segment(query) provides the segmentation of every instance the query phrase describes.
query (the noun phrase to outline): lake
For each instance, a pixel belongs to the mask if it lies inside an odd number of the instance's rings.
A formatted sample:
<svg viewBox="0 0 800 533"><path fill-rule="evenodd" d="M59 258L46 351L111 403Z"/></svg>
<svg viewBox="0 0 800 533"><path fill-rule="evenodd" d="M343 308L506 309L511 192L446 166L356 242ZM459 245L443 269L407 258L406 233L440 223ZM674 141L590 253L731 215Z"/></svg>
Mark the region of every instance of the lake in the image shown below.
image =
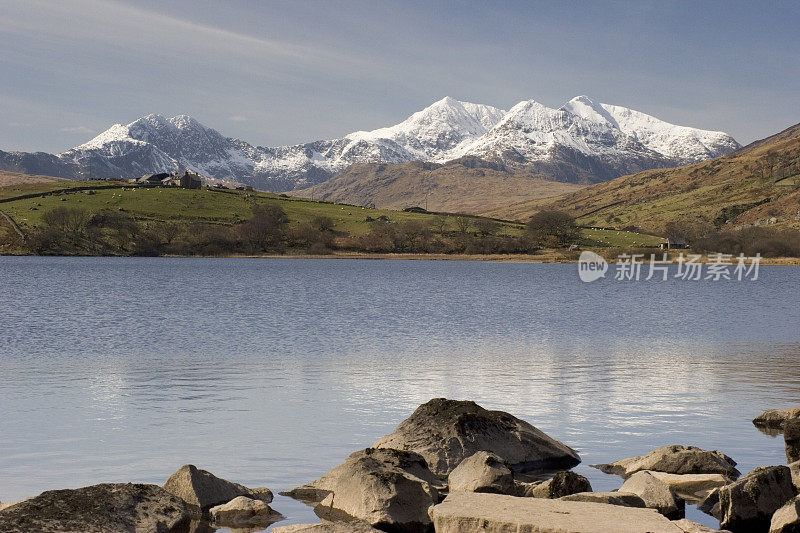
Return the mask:
<svg viewBox="0 0 800 533"><path fill-rule="evenodd" d="M438 261L0 257L0 406L0 501L13 501L51 489L124 481L161 483L182 464L192 463L230 481L282 491L312 480L393 429L420 404L434 397L474 400L486 408L506 410L578 450L584 462L575 470L588 477L596 491L618 488L623 480L587 466L642 454L667 443L721 450L735 459L743 473L758 465L785 464L782 439L759 433L750 420L764 409L800 405L800 267L762 267L757 281L614 281L611 276L593 283L580 282L576 265ZM315 521L311 508L279 496L272 506L288 517L278 525ZM715 520L687 507L687 517L712 525Z"/></svg>

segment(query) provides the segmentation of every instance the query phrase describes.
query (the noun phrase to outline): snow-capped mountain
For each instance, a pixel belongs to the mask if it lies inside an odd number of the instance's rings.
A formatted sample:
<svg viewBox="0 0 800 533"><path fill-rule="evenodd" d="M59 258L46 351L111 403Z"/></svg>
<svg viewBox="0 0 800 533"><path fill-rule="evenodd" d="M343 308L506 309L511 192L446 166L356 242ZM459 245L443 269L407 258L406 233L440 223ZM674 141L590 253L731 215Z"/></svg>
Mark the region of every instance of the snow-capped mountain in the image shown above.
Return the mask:
<svg viewBox="0 0 800 533"><path fill-rule="evenodd" d="M417 160L444 162L467 156L489 160L514 170L540 174L559 181L580 182L601 181L640 170L695 162L731 152L740 146L728 134L668 124L646 114L618 106L596 103L583 95L554 110L532 100L520 102L507 112L492 106L462 102L447 96L396 125L369 131L357 131L342 138L281 147L257 147L235 138L228 138L185 115L169 118L151 114L126 125L116 124L88 142L56 156L42 153L0 152L0 169L35 172L74 178L136 177L144 173L190 169L210 177L248 183L260 189L279 191L300 189L326 180L354 163L375 162L397 163Z"/></svg>

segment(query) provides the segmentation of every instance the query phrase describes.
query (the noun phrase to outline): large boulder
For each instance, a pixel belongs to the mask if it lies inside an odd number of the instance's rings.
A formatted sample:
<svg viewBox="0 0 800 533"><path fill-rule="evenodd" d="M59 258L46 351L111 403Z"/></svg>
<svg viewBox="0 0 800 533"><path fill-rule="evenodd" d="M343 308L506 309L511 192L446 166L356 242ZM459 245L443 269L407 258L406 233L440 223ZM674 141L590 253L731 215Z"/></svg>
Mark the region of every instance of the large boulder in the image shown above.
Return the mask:
<svg viewBox="0 0 800 533"><path fill-rule="evenodd" d="M789 463L800 461L800 419L790 419L785 422L784 429L785 451L788 464Z"/></svg>
<svg viewBox="0 0 800 533"><path fill-rule="evenodd" d="M772 517L770 523L769 533L800 533L800 497L796 497L775 512Z"/></svg>
<svg viewBox="0 0 800 533"><path fill-rule="evenodd" d="M630 493L615 491L609 492L581 492L557 498L563 501L571 501L588 502L644 508L646 507L644 500L640 496Z"/></svg>
<svg viewBox="0 0 800 533"><path fill-rule="evenodd" d="M0 533L63 532L100 533L116 532L123 533L153 532L162 533L178 531L187 526L191 518L185 502L154 484L102 484L76 489L46 491L36 497L25 500L0 511Z"/></svg>
<svg viewBox="0 0 800 533"><path fill-rule="evenodd" d="M696 503L697 509L719 520L721 517L721 512L719 502L719 489L713 489L702 499Z"/></svg>
<svg viewBox="0 0 800 533"><path fill-rule="evenodd" d="M787 420L800 418L800 406L796 407L779 409L772 409L766 410L751 422L758 427L776 429L783 429L784 425Z"/></svg>
<svg viewBox="0 0 800 533"><path fill-rule="evenodd" d="M682 533L681 529L654 510L606 504L534 498L521 498L512 496L482 493L459 492L451 494L440 504L432 508L431 515L436 533L599 533Z"/></svg>
<svg viewBox="0 0 800 533"><path fill-rule="evenodd" d="M285 492L280 493L302 501L313 503L319 503L338 486L343 476L347 475L352 469L351 464L367 458L382 464L387 468L397 468L409 475L425 481L438 490L445 489L445 484L430 471L424 458L420 455L413 452L400 450L367 448L353 453L348 457L344 463L336 467L318 479Z"/></svg>
<svg viewBox="0 0 800 533"><path fill-rule="evenodd" d="M768 531L772 514L783 506L796 495L796 490L792 483L790 469L785 466L772 466L770 467L758 467L737 481L721 488L719 492L720 518L720 526L735 532L764 532Z"/></svg>
<svg viewBox="0 0 800 533"><path fill-rule="evenodd" d="M715 450L709 451L693 446L671 445L657 448L645 455L628 458L607 464L591 465L606 473L627 477L639 471L645 470L676 474L720 474L732 481L738 478L741 473L735 468L736 462L726 455Z"/></svg>
<svg viewBox="0 0 800 533"><path fill-rule="evenodd" d="M379 439L372 446L376 448L388 448L414 451L423 456L431 470L444 479L462 461L480 450L494 453L505 460L511 466L520 469L568 468L580 463L580 458L575 451L526 422L502 411L489 411L470 401L456 401L438 397L422 405L392 433Z"/></svg>
<svg viewBox="0 0 800 533"><path fill-rule="evenodd" d="M438 491L431 483L414 475L412 471L418 470L421 458L412 452L368 449L352 454L347 460L316 481L293 490L288 494L307 501L323 497L322 501L315 507L315 511L322 519L335 520L360 519L377 528L391 531L420 532L428 530L431 523L428 511L439 499ZM434 476L428 471L422 473L428 477Z"/></svg>
<svg viewBox="0 0 800 533"><path fill-rule="evenodd" d="M239 496L251 496L250 492L245 486L227 481L217 477L207 471L199 469L193 465L184 465L171 475L163 486L164 490L180 498L188 504L195 512L200 510L205 512L211 507L228 502Z"/></svg>
<svg viewBox="0 0 800 533"><path fill-rule="evenodd" d="M481 492L487 492L503 494L510 494L514 488L514 479L511 470L502 458L489 452L479 451L462 461L448 476L448 486L450 492L460 491Z"/></svg>
<svg viewBox="0 0 800 533"><path fill-rule="evenodd" d="M535 486L529 495L536 498L543 498L554 499L573 494L583 492L591 492L592 488L588 479L581 475L570 471L561 471L556 473L553 477Z"/></svg>
<svg viewBox="0 0 800 533"><path fill-rule="evenodd" d="M625 481L619 491L624 492L631 493L641 497L647 507L658 510L658 512L670 518L677 519L683 517L685 506L684 501L678 497L669 485L658 479L651 473L647 471L641 471L635 473Z"/></svg>
<svg viewBox="0 0 800 533"><path fill-rule="evenodd" d="M254 526L265 526L281 519L282 515L271 509L269 505L262 500L253 499L243 496L239 496L225 504L212 507L210 511L211 518L216 525L233 527Z"/></svg>

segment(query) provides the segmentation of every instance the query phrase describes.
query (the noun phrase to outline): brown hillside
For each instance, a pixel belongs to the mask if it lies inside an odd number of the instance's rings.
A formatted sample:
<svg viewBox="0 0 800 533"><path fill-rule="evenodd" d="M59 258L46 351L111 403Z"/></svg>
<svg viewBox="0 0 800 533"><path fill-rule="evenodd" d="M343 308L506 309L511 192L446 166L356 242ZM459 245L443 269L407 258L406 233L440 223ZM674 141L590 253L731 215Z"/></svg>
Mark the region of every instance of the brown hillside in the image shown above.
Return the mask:
<svg viewBox="0 0 800 533"><path fill-rule="evenodd" d="M466 213L479 215L517 202L552 198L579 190L582 186L551 181L528 175L514 174L481 161L463 161L444 164L413 162L396 164L382 163L355 164L323 183L291 194L321 200L390 209L403 209L407 207L418 206L433 211Z"/></svg>
<svg viewBox="0 0 800 533"><path fill-rule="evenodd" d="M721 228L731 228L755 224L800 229L800 124L767 139L754 143L735 153L702 163L669 169L652 170L622 177L568 194L552 202L526 201L495 209L485 214L492 216L524 220L543 207L562 209L574 214L581 224L620 228L634 225L650 232L661 232L667 222L685 219L704 219Z"/></svg>

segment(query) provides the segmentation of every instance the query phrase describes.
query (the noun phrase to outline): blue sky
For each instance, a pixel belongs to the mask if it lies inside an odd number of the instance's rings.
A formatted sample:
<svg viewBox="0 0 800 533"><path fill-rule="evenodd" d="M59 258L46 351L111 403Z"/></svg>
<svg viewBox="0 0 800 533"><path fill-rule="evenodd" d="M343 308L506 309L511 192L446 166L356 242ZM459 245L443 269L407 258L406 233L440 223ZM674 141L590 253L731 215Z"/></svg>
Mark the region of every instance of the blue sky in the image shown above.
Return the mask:
<svg viewBox="0 0 800 533"><path fill-rule="evenodd" d="M114 123L127 123L149 113L188 114L221 132L260 145L280 145L341 136L351 131L391 125L446 95L505 108L528 98L555 107L582 93L603 102L627 106L679 124L727 131L743 144L771 134L800 121L800 2L618 2L246 1L207 1L0 0L0 149L59 152L85 141Z"/></svg>

